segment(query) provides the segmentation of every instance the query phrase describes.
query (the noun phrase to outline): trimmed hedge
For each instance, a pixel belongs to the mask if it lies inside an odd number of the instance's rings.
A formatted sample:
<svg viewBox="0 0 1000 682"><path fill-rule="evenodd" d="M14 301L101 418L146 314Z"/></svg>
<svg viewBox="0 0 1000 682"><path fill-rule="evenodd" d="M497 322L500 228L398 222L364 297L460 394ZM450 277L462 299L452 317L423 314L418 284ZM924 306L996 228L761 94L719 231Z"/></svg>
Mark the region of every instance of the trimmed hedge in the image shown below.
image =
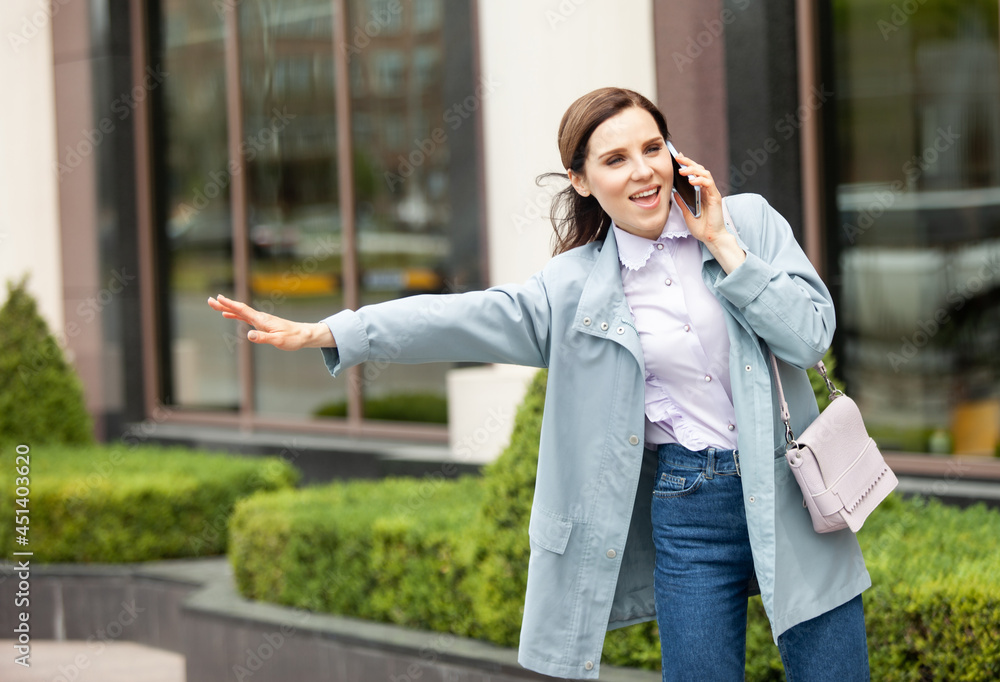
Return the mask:
<svg viewBox="0 0 1000 682"><path fill-rule="evenodd" d="M476 530L468 523L481 495L480 480L470 477L448 480L442 479L391 478L378 481L341 482L300 490L256 495L238 504L230 522L230 556L239 592L248 597L288 605L429 629L467 631L473 621L471 602L460 587L472 565L470 548Z"/></svg>
<svg viewBox="0 0 1000 682"><path fill-rule="evenodd" d="M66 360L62 350L38 311L36 302L27 290L27 276L16 284L8 283L8 297L0 312L0 447L11 449L18 444L63 443L86 444L93 442L93 426L85 405L82 385L74 370Z"/></svg>
<svg viewBox="0 0 1000 682"><path fill-rule="evenodd" d="M527 525L533 490L545 376L539 372L517 414L511 444L480 480L436 481L422 508L408 515L395 507L401 497L422 485L419 479L339 484L316 491L258 495L240 504L231 524L231 556L241 593L253 598L481 638L506 646L516 646L521 621L528 556ZM859 536L875 586L864 594L873 680L1000 680L1000 513L980 505L963 510L917 499L905 500L893 494L867 522ZM608 632L602 661L609 664L657 669L661 660L655 622ZM758 596L750 601L747 640L747 680L784 680L780 659Z"/></svg>
<svg viewBox="0 0 1000 682"><path fill-rule="evenodd" d="M401 394L392 394L381 397L365 398L363 408L365 418L376 420L448 424L448 408L447 399L441 395L430 393L403 393ZM347 417L347 404L345 400L324 405L314 411L314 417Z"/></svg>
<svg viewBox="0 0 1000 682"><path fill-rule="evenodd" d="M226 523L238 499L262 490L276 490L294 485L299 475L291 465L278 458L246 458L171 448L108 446L51 446L31 444L28 538L36 559L43 562L129 562L223 554L226 549ZM15 490L14 449L3 452L0 479L4 492L0 499L0 516L11 521L0 525L0 548L7 554L17 548L14 530L14 499L7 491Z"/></svg>

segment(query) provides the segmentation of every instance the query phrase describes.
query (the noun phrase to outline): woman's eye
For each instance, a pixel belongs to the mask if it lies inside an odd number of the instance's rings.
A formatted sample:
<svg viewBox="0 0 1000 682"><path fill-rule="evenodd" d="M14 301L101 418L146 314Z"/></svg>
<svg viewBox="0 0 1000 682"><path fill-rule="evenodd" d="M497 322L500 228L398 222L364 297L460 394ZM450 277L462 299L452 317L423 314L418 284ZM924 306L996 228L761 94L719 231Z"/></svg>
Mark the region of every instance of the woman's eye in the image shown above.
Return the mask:
<svg viewBox="0 0 1000 682"><path fill-rule="evenodd" d="M662 146L658 144L654 144L647 148L647 153L654 153L659 152L662 148Z"/></svg>
<svg viewBox="0 0 1000 682"><path fill-rule="evenodd" d="M607 161L607 165L616 165L622 161L623 161L623 157L612 157Z"/></svg>

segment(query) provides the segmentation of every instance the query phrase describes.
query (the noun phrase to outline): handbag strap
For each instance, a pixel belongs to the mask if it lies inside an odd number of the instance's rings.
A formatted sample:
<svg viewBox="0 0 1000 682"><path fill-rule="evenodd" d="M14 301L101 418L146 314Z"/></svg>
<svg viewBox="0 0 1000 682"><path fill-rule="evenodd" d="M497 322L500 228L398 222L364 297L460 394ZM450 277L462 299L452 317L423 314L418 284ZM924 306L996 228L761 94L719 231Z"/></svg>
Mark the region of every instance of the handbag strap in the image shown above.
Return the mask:
<svg viewBox="0 0 1000 682"><path fill-rule="evenodd" d="M795 445L794 435L790 423L790 414L787 402L785 398L775 355L768 349L769 355L779 399L781 418L786 430L786 444ZM831 400L836 397L843 394L832 382L822 361L819 361L813 366L820 374L827 386ZM725 224L731 228L735 236L736 230L724 198L721 203Z"/></svg>

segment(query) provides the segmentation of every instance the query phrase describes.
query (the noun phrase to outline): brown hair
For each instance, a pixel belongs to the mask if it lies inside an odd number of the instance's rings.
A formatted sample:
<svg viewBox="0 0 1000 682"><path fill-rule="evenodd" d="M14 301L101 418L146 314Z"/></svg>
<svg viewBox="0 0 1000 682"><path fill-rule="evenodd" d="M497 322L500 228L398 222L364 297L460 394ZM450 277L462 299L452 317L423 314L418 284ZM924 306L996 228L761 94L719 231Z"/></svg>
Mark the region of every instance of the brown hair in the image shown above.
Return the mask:
<svg viewBox="0 0 1000 682"><path fill-rule="evenodd" d="M630 107L640 107L651 114L665 140L670 138L664 116L651 101L639 93L628 89L608 87L592 91L576 100L565 113L559 126L558 141L563 167L582 176L590 138L596 128L607 119ZM612 220L592 195L583 197L570 185L553 196L551 220L555 233L554 255L579 246L605 238ZM569 178L567 173L546 173L536 179L537 184L550 177Z"/></svg>

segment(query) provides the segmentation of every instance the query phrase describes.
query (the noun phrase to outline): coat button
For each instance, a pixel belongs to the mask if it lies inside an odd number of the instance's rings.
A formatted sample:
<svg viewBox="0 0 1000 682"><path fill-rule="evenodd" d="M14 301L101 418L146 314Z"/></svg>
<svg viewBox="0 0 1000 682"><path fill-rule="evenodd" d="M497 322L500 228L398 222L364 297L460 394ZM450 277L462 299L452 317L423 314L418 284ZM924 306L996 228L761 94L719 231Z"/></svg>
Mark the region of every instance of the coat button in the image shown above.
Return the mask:
<svg viewBox="0 0 1000 682"><path fill-rule="evenodd" d="M635 435L631 435L628 440L629 440L629 443L633 445L637 445L639 442L639 438Z"/></svg>
<svg viewBox="0 0 1000 682"><path fill-rule="evenodd" d="M602 322L600 326L602 330L606 331L609 327L608 323L604 322Z"/></svg>
<svg viewBox="0 0 1000 682"><path fill-rule="evenodd" d="M748 500L751 504L755 503L755 496L751 495L752 496L749 496Z"/></svg>
<svg viewBox="0 0 1000 682"><path fill-rule="evenodd" d="M593 669L594 665L595 664L591 661L586 661L584 665L584 668L589 671Z"/></svg>
<svg viewBox="0 0 1000 682"><path fill-rule="evenodd" d="M583 324L586 326L590 326L593 320L589 317L585 317L583 320Z"/></svg>
<svg viewBox="0 0 1000 682"><path fill-rule="evenodd" d="M609 559L614 559L617 555L615 550L614 549L611 549L607 550L606 555Z"/></svg>
<svg viewBox="0 0 1000 682"><path fill-rule="evenodd" d="M616 329L617 334L621 335L624 334L625 330L626 329L622 326L621 326Z"/></svg>
<svg viewBox="0 0 1000 682"><path fill-rule="evenodd" d="M747 364L745 367L745 371L750 372L752 368L751 369L751 365Z"/></svg>

